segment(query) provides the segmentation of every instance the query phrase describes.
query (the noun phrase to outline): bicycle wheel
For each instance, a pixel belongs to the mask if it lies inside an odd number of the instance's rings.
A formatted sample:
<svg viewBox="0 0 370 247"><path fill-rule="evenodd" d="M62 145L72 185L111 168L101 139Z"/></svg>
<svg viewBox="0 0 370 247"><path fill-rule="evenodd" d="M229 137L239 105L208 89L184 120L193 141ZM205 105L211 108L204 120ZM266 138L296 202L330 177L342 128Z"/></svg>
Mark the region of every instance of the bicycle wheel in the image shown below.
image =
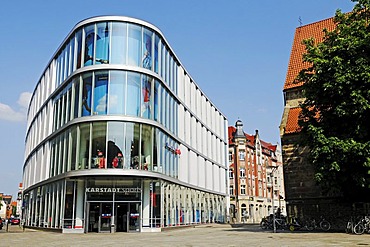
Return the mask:
<svg viewBox="0 0 370 247"><path fill-rule="evenodd" d="M324 220L320 222L320 228L324 231L329 231L331 226L329 222L326 220Z"/></svg>
<svg viewBox="0 0 370 247"><path fill-rule="evenodd" d="M358 235L360 235L364 233L365 229L364 225L361 223L359 223L355 225L354 229L354 233Z"/></svg>
<svg viewBox="0 0 370 247"><path fill-rule="evenodd" d="M353 233L353 229L351 228L353 228L352 223L353 222L348 222L345 230L346 233Z"/></svg>
<svg viewBox="0 0 370 247"><path fill-rule="evenodd" d="M308 231L313 231L315 228L316 227L312 224L308 224L307 223L306 228Z"/></svg>
<svg viewBox="0 0 370 247"><path fill-rule="evenodd" d="M268 226L266 222L266 220L265 222L264 220L260 222L260 225L261 229L266 230Z"/></svg>

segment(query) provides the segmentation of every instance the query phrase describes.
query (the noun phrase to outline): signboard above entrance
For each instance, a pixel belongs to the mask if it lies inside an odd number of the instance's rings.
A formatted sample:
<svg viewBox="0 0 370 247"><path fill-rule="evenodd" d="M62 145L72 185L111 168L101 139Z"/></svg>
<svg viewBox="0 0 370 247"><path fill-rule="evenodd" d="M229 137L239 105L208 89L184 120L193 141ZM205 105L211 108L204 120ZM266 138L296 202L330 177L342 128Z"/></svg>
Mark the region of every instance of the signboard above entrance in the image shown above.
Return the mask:
<svg viewBox="0 0 370 247"><path fill-rule="evenodd" d="M120 193L141 193L142 191L142 189L140 188L124 188L126 187L120 188L111 188L107 187L103 188L99 187L87 187L85 190L86 193L113 193L111 192Z"/></svg>

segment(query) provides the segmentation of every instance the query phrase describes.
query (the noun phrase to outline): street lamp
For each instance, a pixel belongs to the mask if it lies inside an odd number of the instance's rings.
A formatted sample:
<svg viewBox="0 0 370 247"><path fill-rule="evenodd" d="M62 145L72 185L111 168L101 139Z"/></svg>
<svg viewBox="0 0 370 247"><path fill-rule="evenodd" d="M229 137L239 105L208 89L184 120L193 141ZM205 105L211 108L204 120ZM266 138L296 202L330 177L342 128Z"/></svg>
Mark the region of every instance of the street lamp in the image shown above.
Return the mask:
<svg viewBox="0 0 370 247"><path fill-rule="evenodd" d="M273 166L270 174L272 186L272 205L273 221L273 232L276 233L276 225L275 218L276 220L275 216L274 203L274 177L273 177L275 170L276 172L277 166Z"/></svg>

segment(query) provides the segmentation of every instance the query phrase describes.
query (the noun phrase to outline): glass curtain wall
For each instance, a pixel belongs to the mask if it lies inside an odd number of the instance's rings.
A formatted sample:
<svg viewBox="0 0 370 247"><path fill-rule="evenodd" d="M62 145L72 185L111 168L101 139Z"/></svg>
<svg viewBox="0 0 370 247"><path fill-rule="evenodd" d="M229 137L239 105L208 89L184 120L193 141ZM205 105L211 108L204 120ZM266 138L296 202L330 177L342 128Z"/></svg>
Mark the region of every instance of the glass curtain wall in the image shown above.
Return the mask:
<svg viewBox="0 0 370 247"><path fill-rule="evenodd" d="M177 93L177 62L175 58L167 48L163 40L157 33L150 29L136 24L115 21L117 22L99 22L82 27L74 32L65 44L60 52L55 59L56 67L56 77L57 85L62 84L67 77L72 74L75 70L85 66L104 64L121 64L141 67L158 73L173 92Z"/></svg>
<svg viewBox="0 0 370 247"><path fill-rule="evenodd" d="M96 115L125 115L155 120L163 125L170 131L176 135L178 128L177 123L178 103L176 100L159 81L150 76L134 72L130 72L114 70L101 70L94 72L87 72L74 77L65 85L65 89L60 92L54 99L54 118L53 129L57 130L75 118Z"/></svg>
<svg viewBox="0 0 370 247"><path fill-rule="evenodd" d="M178 165L179 153L175 152L179 149L179 144L162 131L146 124L115 121L98 121L100 122L84 123L74 125L62 132L51 141L51 161L50 174L54 176L73 170L88 169L135 169L151 171L163 173L174 178L178 178ZM68 157L64 161L63 157ZM63 154L70 154L66 156Z"/></svg>

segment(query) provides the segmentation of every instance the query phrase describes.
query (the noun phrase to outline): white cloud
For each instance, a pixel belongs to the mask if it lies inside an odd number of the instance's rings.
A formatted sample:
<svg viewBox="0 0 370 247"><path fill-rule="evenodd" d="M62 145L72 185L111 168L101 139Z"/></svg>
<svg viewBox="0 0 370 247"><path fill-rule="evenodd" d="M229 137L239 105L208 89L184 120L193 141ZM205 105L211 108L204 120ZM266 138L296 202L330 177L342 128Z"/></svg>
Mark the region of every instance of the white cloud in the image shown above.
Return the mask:
<svg viewBox="0 0 370 247"><path fill-rule="evenodd" d="M4 104L0 103L0 120L2 120L14 122L22 122L26 120L26 114L29 102L32 94L28 92L23 92L19 97L18 101L17 102L20 108L16 110L11 108L9 105Z"/></svg>
<svg viewBox="0 0 370 247"><path fill-rule="evenodd" d="M17 102L21 107L27 109L29 105L30 100L32 95L30 92L23 92L19 97L18 101Z"/></svg>
<svg viewBox="0 0 370 247"><path fill-rule="evenodd" d="M98 105L96 107L96 111L99 112L105 112L106 108L106 95L105 95L98 100Z"/></svg>

